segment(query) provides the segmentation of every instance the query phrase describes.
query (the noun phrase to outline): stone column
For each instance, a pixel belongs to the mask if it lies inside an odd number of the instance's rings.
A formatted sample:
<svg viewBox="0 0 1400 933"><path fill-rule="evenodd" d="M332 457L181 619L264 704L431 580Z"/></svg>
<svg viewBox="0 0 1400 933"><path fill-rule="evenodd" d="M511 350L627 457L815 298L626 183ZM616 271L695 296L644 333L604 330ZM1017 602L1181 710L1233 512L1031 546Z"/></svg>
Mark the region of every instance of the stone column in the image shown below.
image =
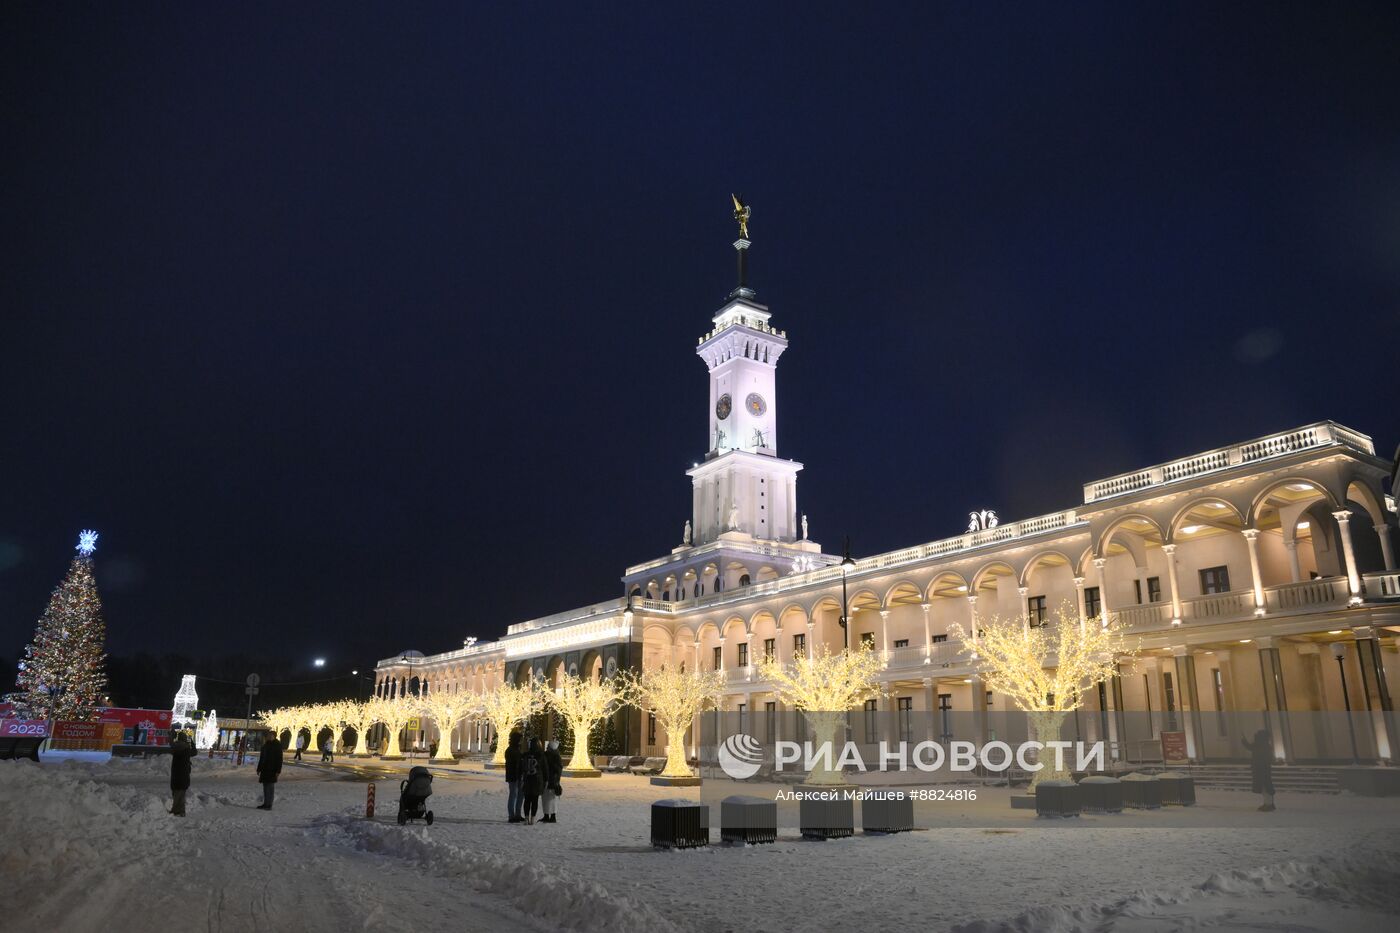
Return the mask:
<svg viewBox="0 0 1400 933"><path fill-rule="evenodd" d="M1361 600L1361 581L1356 562L1349 524L1351 510L1342 509L1332 513L1338 523L1344 552L1345 564L1351 596L1350 600L1351 604L1359 604Z"/></svg>
<svg viewBox="0 0 1400 933"><path fill-rule="evenodd" d="M1284 545L1288 555L1290 570L1291 582L1296 583L1301 582L1301 570L1297 550L1297 542L1296 538L1288 538L1284 540Z"/></svg>
<svg viewBox="0 0 1400 933"><path fill-rule="evenodd" d="M1397 745L1400 741L1393 705L1386 682L1381 647L1374 629L1369 626L1353 628L1367 708L1370 713L1378 755L1384 761L1394 763L1397 758Z"/></svg>
<svg viewBox="0 0 1400 933"><path fill-rule="evenodd" d="M1078 610L1078 616L1081 632L1082 632L1087 621L1084 590L1085 578L1082 576L1076 576L1073 578L1076 591L1076 602Z"/></svg>
<svg viewBox="0 0 1400 933"><path fill-rule="evenodd" d="M1182 622L1182 612L1176 564L1174 555L1177 545L1173 543L1162 544L1161 549L1166 556L1172 612L1171 619L1172 625L1179 626Z"/></svg>
<svg viewBox="0 0 1400 933"><path fill-rule="evenodd" d="M1378 535L1382 551L1384 566L1387 571L1392 571L1396 569L1389 526L1385 523L1375 524L1374 529Z"/></svg>
<svg viewBox="0 0 1400 933"><path fill-rule="evenodd" d="M924 664L931 664L932 642L930 624L930 615L931 605L925 602L920 605L923 614L924 640Z"/></svg>
<svg viewBox="0 0 1400 933"><path fill-rule="evenodd" d="M1255 604L1255 615L1262 615L1266 612L1264 592L1258 555L1258 538L1260 531L1254 528L1246 528L1241 531L1247 542L1250 561Z"/></svg>
<svg viewBox="0 0 1400 933"><path fill-rule="evenodd" d="M988 710L986 699L986 689L982 678L975 673L971 679L971 704L972 708L974 733L973 740L979 748L987 741L988 728L987 724Z"/></svg>
<svg viewBox="0 0 1400 933"><path fill-rule="evenodd" d="M932 742L937 740L937 731L936 720L938 716L936 690L935 681L931 678L925 678L922 683L924 688L925 708L927 712L926 740Z"/></svg>
<svg viewBox="0 0 1400 933"><path fill-rule="evenodd" d="M1028 603L1028 598L1029 588L1025 586L1021 586L1017 588L1020 601L1020 616L1024 630L1028 630L1030 626Z"/></svg>
<svg viewBox="0 0 1400 933"><path fill-rule="evenodd" d="M1276 759L1291 763L1294 757L1281 660L1272 638L1257 639L1266 712L1266 724L1272 735Z"/></svg>
<svg viewBox="0 0 1400 933"><path fill-rule="evenodd" d="M1108 721L1110 756L1116 760L1122 760L1126 754L1126 742L1127 738L1126 723L1123 705L1121 664L1115 664L1115 670L1111 677L1106 694L1111 712Z"/></svg>
<svg viewBox="0 0 1400 933"><path fill-rule="evenodd" d="M749 632L744 635L746 647L747 662L745 676L746 681L752 681L753 677L754 663L754 657L752 641L753 639L753 633Z"/></svg>
<svg viewBox="0 0 1400 933"><path fill-rule="evenodd" d="M971 636L973 644L976 645L978 637L977 602L978 597L974 594L970 593L966 597L968 601L970 609L970 618Z"/></svg>
<svg viewBox="0 0 1400 933"><path fill-rule="evenodd" d="M814 654L815 629L816 625L815 621L810 620L806 623L807 627L806 650L807 656L810 661L813 658Z"/></svg>
<svg viewBox="0 0 1400 933"><path fill-rule="evenodd" d="M890 611L882 608L879 612L881 619L881 627L882 655L887 667L890 656L890 641L888 635L888 618Z"/></svg>
<svg viewBox="0 0 1400 933"><path fill-rule="evenodd" d="M701 669L701 640L697 637L694 643L694 665L693 670L697 673L699 673Z"/></svg>
<svg viewBox="0 0 1400 933"><path fill-rule="evenodd" d="M721 636L717 639L720 650L718 653L719 663L717 670L721 672L725 671L725 654L724 647L726 643L725 636Z"/></svg>
<svg viewBox="0 0 1400 933"><path fill-rule="evenodd" d="M1109 619L1109 608L1108 595L1109 589L1106 577L1107 558L1095 558L1093 562L1098 572L1100 596L1100 609L1104 622Z"/></svg>
<svg viewBox="0 0 1400 933"><path fill-rule="evenodd" d="M1191 760L1199 763L1204 762L1204 735L1200 712L1194 658L1189 649L1184 647L1174 649L1177 684L1177 697L1186 729L1188 754Z"/></svg>
<svg viewBox="0 0 1400 933"><path fill-rule="evenodd" d="M1315 643L1306 643L1295 646L1301 658L1309 686L1316 697L1316 703L1309 703L1306 717L1313 742L1314 757L1325 758L1331 757L1331 748L1324 720L1329 718L1322 713L1327 707L1322 668L1321 647Z"/></svg>

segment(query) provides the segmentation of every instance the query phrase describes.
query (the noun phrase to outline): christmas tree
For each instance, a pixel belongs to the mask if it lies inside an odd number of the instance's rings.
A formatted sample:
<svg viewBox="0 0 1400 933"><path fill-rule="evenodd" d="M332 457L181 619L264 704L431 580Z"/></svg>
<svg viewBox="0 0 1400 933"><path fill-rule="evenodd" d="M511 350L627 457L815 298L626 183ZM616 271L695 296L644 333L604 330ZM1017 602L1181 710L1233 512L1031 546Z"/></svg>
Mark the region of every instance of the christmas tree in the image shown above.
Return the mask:
<svg viewBox="0 0 1400 933"><path fill-rule="evenodd" d="M10 698L23 718L78 720L92 719L103 702L106 688L105 661L105 630L100 601L92 570L92 556L98 533L84 530L79 537L78 552L64 580L54 592L36 630L32 643L28 646L16 680L16 693Z"/></svg>

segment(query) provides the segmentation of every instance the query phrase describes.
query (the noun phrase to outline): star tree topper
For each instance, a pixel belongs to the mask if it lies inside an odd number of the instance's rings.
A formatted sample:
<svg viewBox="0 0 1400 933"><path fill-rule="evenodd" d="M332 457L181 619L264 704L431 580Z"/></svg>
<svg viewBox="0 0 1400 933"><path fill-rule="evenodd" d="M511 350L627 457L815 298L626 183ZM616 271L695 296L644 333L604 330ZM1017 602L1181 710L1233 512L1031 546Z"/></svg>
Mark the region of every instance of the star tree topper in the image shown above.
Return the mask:
<svg viewBox="0 0 1400 933"><path fill-rule="evenodd" d="M99 533L93 530L82 530L79 535L78 544L76 549L81 557L89 557L95 550Z"/></svg>

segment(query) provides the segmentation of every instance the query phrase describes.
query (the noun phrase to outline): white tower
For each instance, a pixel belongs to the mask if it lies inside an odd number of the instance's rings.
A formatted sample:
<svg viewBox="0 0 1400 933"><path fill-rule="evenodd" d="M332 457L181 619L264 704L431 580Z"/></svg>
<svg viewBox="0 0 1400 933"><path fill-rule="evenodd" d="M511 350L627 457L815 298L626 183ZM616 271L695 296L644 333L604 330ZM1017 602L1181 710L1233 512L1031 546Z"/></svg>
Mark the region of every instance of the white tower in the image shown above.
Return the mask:
<svg viewBox="0 0 1400 933"><path fill-rule="evenodd" d="M802 464L778 458L776 365L787 344L786 333L772 328L768 308L753 301L754 292L747 284L748 219L751 210L735 197L735 218L740 224L740 238L733 244L738 254L739 283L713 320L714 328L699 341L697 352L709 370L709 443L705 461L687 473L693 480L694 527L695 545L705 544L725 533L737 533L761 540L792 542L800 539L796 503L796 475Z"/></svg>

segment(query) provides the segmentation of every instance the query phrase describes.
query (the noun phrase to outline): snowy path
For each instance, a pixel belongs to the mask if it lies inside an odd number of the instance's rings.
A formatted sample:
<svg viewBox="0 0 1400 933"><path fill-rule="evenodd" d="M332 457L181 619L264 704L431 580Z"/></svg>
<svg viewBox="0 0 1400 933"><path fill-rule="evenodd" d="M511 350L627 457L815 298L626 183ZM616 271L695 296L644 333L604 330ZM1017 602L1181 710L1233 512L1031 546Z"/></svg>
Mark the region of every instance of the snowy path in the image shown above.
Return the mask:
<svg viewBox="0 0 1400 933"><path fill-rule="evenodd" d="M626 775L567 782L558 825L514 826L502 821L505 794L500 775L465 770L436 780L435 826L399 828L392 821L398 774L379 781L380 817L362 820L365 784L343 770L288 767L272 814L252 810L259 791L250 773L200 761L187 820L172 819L159 763L55 764L0 763L0 824L7 841L0 867L32 894L25 910L0 927L24 930L145 930L151 917L178 918L214 931L388 929L641 931L820 930L1096 930L1144 933L1178 929L1390 930L1400 902L1392 880L1400 874L1400 802L1282 795L1293 825L1271 826L1267 815L1257 814L1257 826L1221 828L1223 822L1248 820L1253 799L1228 792L1203 793L1201 806L1131 828L1103 817L1044 824L991 799L949 819L969 824L898 835L809 844L788 833L769 846L656 853L647 844L649 801L673 794Z"/></svg>

